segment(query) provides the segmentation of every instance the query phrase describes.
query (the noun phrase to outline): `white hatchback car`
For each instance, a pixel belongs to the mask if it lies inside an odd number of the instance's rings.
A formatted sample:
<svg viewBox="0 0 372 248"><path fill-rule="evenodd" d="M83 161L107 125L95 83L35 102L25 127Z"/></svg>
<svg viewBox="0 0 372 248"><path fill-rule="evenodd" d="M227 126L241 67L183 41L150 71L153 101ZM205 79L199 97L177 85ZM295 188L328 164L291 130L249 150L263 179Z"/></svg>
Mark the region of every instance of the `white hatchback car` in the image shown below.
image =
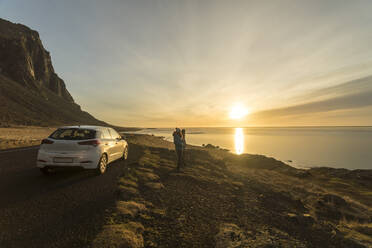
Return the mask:
<svg viewBox="0 0 372 248"><path fill-rule="evenodd" d="M128 156L128 144L115 130L109 127L91 126L68 126L59 128L46 139L43 140L39 149L37 159L37 166L43 174L48 174L52 168L71 167L80 167L86 169L95 169L98 174L103 174L106 170L108 164L118 159L126 160Z"/></svg>

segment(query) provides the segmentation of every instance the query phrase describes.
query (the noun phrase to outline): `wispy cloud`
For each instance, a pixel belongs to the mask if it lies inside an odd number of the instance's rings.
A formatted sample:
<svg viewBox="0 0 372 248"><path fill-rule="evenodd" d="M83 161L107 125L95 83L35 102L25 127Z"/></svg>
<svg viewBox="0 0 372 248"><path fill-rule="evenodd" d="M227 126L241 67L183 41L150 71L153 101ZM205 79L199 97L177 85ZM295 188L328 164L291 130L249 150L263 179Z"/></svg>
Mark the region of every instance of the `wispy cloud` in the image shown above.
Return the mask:
<svg viewBox="0 0 372 248"><path fill-rule="evenodd" d="M271 122L276 119L280 120L287 119L287 122L300 116L311 115L315 117L320 113L336 111L340 112L344 111L347 112L354 109L366 108L372 106L372 76L369 76L334 86L314 91L304 95L304 99L315 98L326 98L323 100L316 100L301 104L278 108L271 109L254 113L251 117L252 121L261 122L265 122L265 120ZM347 118L345 115L341 114L343 118Z"/></svg>
<svg viewBox="0 0 372 248"><path fill-rule="evenodd" d="M359 77L372 74L371 19L372 2L361 0L350 1L346 0L300 1L283 0L253 1L238 0L234 1L212 0L133 1L97 0L86 1L0 0L0 16L15 22L21 22L39 31L44 44L51 53L55 68L76 100L83 108L97 117L118 125L163 126L181 122L190 125L234 125L233 121L225 119L230 108L236 101L244 104L254 111L263 111L247 119L247 124L251 123L255 117L286 116L299 119L299 115L343 110L351 116L347 109L357 109L368 105L369 83L356 81L343 85L337 84ZM302 124L311 124L314 120L306 119ZM347 117L343 113L340 122ZM265 126L265 120L261 119L261 123Z"/></svg>

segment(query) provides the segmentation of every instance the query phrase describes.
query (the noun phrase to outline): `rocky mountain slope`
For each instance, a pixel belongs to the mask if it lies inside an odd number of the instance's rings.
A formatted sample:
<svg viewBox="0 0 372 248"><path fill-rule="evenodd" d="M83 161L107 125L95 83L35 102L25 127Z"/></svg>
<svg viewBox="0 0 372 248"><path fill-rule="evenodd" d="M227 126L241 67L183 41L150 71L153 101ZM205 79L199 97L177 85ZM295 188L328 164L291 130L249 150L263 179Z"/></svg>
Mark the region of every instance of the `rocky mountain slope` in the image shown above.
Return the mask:
<svg viewBox="0 0 372 248"><path fill-rule="evenodd" d="M15 24L0 18L0 124L4 126L9 125L49 125L72 124L96 124L101 125L105 123L96 119L88 113L81 110L80 106L75 103L73 98L66 88L64 81L55 73L49 52L45 50L40 39L38 32L20 24Z"/></svg>

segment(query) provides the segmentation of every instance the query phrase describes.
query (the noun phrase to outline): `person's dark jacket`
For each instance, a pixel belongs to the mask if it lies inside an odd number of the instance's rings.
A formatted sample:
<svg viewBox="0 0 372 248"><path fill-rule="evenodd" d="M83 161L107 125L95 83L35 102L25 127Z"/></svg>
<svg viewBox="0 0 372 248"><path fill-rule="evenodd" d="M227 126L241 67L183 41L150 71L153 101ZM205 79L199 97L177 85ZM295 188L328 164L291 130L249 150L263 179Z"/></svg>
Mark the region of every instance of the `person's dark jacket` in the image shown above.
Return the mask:
<svg viewBox="0 0 372 248"><path fill-rule="evenodd" d="M182 150L183 146L183 142L179 134L175 132L173 134L173 141L177 150Z"/></svg>

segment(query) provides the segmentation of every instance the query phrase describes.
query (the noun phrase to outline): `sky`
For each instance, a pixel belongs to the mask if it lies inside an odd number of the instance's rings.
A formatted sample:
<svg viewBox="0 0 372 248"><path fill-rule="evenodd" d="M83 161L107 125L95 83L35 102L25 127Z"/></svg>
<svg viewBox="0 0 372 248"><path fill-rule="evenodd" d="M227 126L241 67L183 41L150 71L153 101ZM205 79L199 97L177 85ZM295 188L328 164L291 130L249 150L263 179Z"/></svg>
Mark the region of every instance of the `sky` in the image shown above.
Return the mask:
<svg viewBox="0 0 372 248"><path fill-rule="evenodd" d="M0 0L0 17L18 23L24 24L38 31L45 47L50 52L55 71L65 81L67 88L80 106L99 119L121 126L157 127L246 126L271 126L372 125L372 31L372 1L345 0L273 1L163 0L104 1L92 0ZM235 105L244 106L250 114L240 119L229 119L229 113Z"/></svg>

